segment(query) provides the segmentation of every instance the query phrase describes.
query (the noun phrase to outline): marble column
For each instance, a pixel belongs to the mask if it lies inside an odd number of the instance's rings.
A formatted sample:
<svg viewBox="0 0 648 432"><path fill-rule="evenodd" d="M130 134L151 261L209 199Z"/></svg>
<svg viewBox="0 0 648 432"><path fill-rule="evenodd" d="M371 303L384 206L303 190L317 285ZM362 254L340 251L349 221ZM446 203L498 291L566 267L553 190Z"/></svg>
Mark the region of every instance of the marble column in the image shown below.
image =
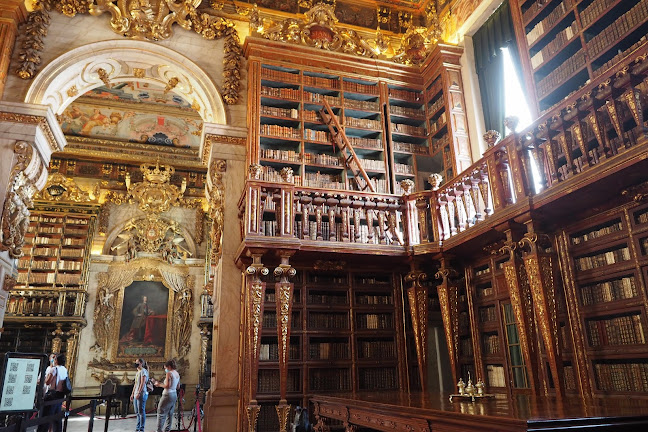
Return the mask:
<svg viewBox="0 0 648 432"><path fill-rule="evenodd" d="M208 156L209 170L208 176L212 180L215 170L220 170L223 192L222 232L218 233L212 232L212 237L217 236L222 239L219 254L212 254L212 266L217 265L214 278L213 295L214 311L212 337L212 365L211 388L207 395L205 407L205 431L232 431L237 430L238 405L240 396L239 375L241 308L241 296L242 272L235 262L237 249L241 243L238 203L244 188L244 180L247 169L245 161L247 129L205 123L205 147L202 154ZM227 166L223 171L223 160ZM212 250L216 246L212 239Z"/></svg>
<svg viewBox="0 0 648 432"><path fill-rule="evenodd" d="M0 327L3 322L9 288L16 282L15 260L20 254L25 230L29 220L28 208L35 191L43 188L47 180L47 169L52 153L63 149L65 142L63 134L50 108L40 105L4 102L0 102L0 204L1 220L0 227Z"/></svg>
<svg viewBox="0 0 648 432"><path fill-rule="evenodd" d="M4 0L0 2L0 97L2 96L7 77L9 70L11 58L18 32L18 25L26 20L27 13L23 0Z"/></svg>

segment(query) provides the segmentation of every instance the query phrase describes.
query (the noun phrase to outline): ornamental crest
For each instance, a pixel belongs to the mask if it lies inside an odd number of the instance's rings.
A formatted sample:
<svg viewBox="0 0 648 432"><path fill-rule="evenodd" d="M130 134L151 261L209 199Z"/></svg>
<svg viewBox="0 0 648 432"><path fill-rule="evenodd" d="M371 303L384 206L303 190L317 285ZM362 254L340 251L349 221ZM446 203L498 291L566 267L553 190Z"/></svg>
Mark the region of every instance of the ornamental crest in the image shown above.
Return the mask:
<svg viewBox="0 0 648 432"><path fill-rule="evenodd" d="M305 13L305 19L301 20L290 18L278 23L272 23L261 35L267 39L300 44L322 49L369 57L373 58L378 56L369 43L358 35L354 30L337 28L338 19L335 15L333 5L318 3Z"/></svg>
<svg viewBox="0 0 648 432"><path fill-rule="evenodd" d="M175 22L185 29L191 29L191 22L188 17L202 1L200 0L187 0L183 1L169 0L120 0L116 1L98 0L90 6L90 14L99 15L105 12L111 13L111 26L115 32L131 38L154 40L161 40L169 38L172 33L172 27Z"/></svg>

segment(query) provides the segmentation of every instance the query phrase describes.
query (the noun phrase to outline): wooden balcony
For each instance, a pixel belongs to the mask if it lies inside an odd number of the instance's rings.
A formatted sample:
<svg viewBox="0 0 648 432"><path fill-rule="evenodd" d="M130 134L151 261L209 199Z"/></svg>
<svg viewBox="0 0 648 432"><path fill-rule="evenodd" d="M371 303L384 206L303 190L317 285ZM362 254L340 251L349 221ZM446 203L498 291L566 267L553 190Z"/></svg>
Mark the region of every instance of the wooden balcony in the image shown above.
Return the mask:
<svg viewBox="0 0 648 432"><path fill-rule="evenodd" d="M579 90L541 116L533 125L518 133L512 133L499 142L491 141L483 157L462 173L436 190L419 192L401 196L325 190L300 187L290 183L271 183L249 179L240 202L243 243L239 252L249 248L282 248L325 252L399 256L434 253L468 245L477 239L484 244L505 223L525 221L540 215L545 222L557 221L595 205L619 198L623 190L648 179L648 139L644 116L648 95L648 69L647 48L643 47L632 60L620 64Z"/></svg>

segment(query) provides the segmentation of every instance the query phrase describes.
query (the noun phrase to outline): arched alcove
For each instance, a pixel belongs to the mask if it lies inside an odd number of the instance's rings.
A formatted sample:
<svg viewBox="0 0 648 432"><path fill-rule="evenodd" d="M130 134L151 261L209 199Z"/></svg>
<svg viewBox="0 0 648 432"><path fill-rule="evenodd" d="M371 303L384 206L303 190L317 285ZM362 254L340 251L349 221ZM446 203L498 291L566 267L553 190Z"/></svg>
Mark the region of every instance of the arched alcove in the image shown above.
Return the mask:
<svg viewBox="0 0 648 432"><path fill-rule="evenodd" d="M192 104L205 122L221 124L226 124L226 112L220 93L208 75L187 57L170 49L151 42L131 40L109 40L90 44L71 50L52 61L37 75L26 96L25 102L50 106L56 114L60 114L74 99L92 89L103 85L123 82L138 81L168 88Z"/></svg>

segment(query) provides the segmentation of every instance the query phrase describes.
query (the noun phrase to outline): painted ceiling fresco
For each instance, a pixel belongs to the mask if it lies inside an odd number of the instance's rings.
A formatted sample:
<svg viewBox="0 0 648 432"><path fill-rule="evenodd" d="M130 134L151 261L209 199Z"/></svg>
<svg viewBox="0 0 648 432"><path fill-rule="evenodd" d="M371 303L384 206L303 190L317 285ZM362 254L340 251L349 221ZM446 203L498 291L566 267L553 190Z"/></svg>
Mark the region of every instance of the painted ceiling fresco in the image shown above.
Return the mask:
<svg viewBox="0 0 648 432"><path fill-rule="evenodd" d="M191 108L191 104L171 92L165 93L163 88L154 87L144 83L119 83L109 88L104 86L93 89L75 100L62 114L59 119L63 132L68 135L99 139L155 145L199 149L203 122L199 115Z"/></svg>

